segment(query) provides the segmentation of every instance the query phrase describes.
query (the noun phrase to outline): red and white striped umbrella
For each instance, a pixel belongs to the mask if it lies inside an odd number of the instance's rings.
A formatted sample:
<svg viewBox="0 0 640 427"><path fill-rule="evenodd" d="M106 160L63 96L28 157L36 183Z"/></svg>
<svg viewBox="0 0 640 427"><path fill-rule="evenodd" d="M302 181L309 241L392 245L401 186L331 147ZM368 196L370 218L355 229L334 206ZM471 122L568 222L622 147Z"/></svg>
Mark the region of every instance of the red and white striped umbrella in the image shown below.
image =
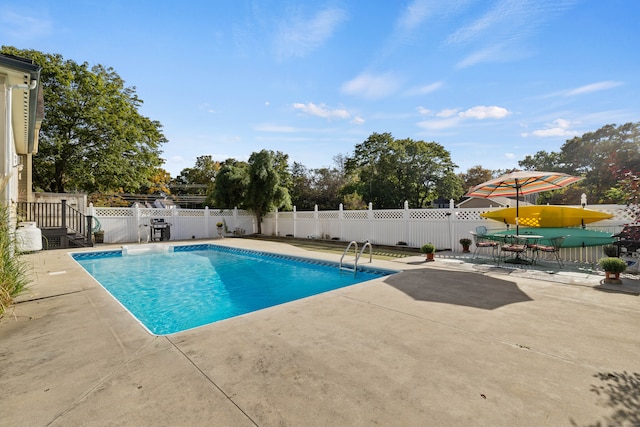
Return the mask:
<svg viewBox="0 0 640 427"><path fill-rule="evenodd" d="M473 187L465 196L486 198L497 197L516 197L516 225L518 230L517 220L519 207L519 196L527 194L552 190L562 188L583 179L583 177L579 177L557 172L533 171L516 171L490 180Z"/></svg>

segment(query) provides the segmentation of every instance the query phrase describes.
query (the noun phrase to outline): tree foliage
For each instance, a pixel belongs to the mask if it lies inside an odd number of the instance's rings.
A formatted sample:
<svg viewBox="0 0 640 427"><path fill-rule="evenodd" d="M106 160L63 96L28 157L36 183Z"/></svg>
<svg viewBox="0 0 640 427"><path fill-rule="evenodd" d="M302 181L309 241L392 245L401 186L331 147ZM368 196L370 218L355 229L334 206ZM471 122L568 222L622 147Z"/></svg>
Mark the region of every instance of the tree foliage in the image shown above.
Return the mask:
<svg viewBox="0 0 640 427"><path fill-rule="evenodd" d="M217 174L221 167L220 162L213 160L212 155L204 155L196 158L195 164L193 168L184 168L176 178L176 182L188 184L208 184L214 182Z"/></svg>
<svg viewBox="0 0 640 427"><path fill-rule="evenodd" d="M170 187L171 181L171 176L169 172L162 168L156 168L155 172L149 179L148 183L141 188L142 192L148 194L164 194L166 195L171 194Z"/></svg>
<svg viewBox="0 0 640 427"><path fill-rule="evenodd" d="M426 207L436 198L459 198L462 194L462 187L460 181L454 172L456 166L452 161L449 152L441 145L435 142L415 141L411 139L395 140L390 133L374 133L363 143L356 145L353 155L347 159L345 167L347 174L354 174L358 178L345 187L345 194L356 192L362 196L363 200L370 202L378 208L401 208L407 199L413 207Z"/></svg>
<svg viewBox="0 0 640 427"><path fill-rule="evenodd" d="M181 189L181 192L185 194L206 195L212 191L216 177L221 168L220 162L213 160L212 155L204 155L196 158L196 162L193 168L184 168L175 179L173 183L176 187Z"/></svg>
<svg viewBox="0 0 640 427"><path fill-rule="evenodd" d="M469 191L472 188L497 176L495 171L483 168L481 165L477 165L470 168L465 172L458 175L459 179L461 180L462 186L465 192Z"/></svg>
<svg viewBox="0 0 640 427"><path fill-rule="evenodd" d="M300 163L295 162L291 168L292 185L290 189L291 200L293 205L302 210L314 210L316 205L321 210L334 210L338 208L339 204L343 202L343 198L341 191L345 183L345 177L343 172L338 167L326 168L308 169Z"/></svg>
<svg viewBox="0 0 640 427"><path fill-rule="evenodd" d="M584 180L568 188L541 195L538 203L556 203L579 204L581 194L585 193L591 203L606 203L615 202L619 199L623 200L629 196L620 184L629 174L637 176L640 172L640 122L621 125L609 124L593 132L589 132L565 142L559 152L548 153L541 151L532 156L528 156L518 164L527 169L544 170L564 172L569 174L584 176ZM621 191L612 191L614 188Z"/></svg>
<svg viewBox="0 0 640 427"><path fill-rule="evenodd" d="M262 232L261 226L262 220L267 213L279 208L286 208L290 207L290 198L288 190L282 183L282 175L287 169L283 163L283 158L270 150L263 150L251 155L248 162L248 182L243 206L253 212L257 221L258 235Z"/></svg>
<svg viewBox="0 0 640 427"><path fill-rule="evenodd" d="M160 146L167 141L161 131L161 124L139 114L138 109L142 103L135 93L135 87L126 87L123 81L113 69L99 64L91 67L87 64L64 59L60 54L48 54L33 50L21 50L3 45L1 52L29 58L42 67L41 80L45 102L45 114L40 133L38 153L33 157L34 177L34 186L45 191L64 192L68 189L91 192L134 191L144 185L162 163Z"/></svg>
<svg viewBox="0 0 640 427"><path fill-rule="evenodd" d="M209 206L215 206L221 208L226 208L243 207L248 184L248 164L244 162L240 162L233 159L229 159L224 162L217 175L213 189L208 195L206 202Z"/></svg>

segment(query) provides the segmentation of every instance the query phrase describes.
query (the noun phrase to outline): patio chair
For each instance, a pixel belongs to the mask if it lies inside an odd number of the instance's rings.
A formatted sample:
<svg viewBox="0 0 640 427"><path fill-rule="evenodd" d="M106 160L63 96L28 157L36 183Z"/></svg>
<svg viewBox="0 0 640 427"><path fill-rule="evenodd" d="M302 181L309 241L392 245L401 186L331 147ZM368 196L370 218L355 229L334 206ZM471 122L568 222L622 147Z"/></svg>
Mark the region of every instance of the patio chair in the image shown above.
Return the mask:
<svg viewBox="0 0 640 427"><path fill-rule="evenodd" d="M500 247L501 254L506 263L508 258L514 258L514 260L521 260L526 256L526 252L528 248L526 243L526 239L520 239L515 236L511 235L504 235L504 241Z"/></svg>
<svg viewBox="0 0 640 427"><path fill-rule="evenodd" d="M563 267L563 264L559 254L560 248L566 236L557 236L559 237L548 238L549 245L545 245L537 244L532 248L535 253L535 259L536 264L540 256L540 253L553 254L560 267Z"/></svg>
<svg viewBox="0 0 640 427"><path fill-rule="evenodd" d="M472 257L473 259L477 258L480 251L484 251L491 250L491 255L494 260L497 258L497 251L500 244L496 241L490 240L478 233L473 231L469 233L473 236L475 247L475 249ZM486 228L485 233L486 235Z"/></svg>

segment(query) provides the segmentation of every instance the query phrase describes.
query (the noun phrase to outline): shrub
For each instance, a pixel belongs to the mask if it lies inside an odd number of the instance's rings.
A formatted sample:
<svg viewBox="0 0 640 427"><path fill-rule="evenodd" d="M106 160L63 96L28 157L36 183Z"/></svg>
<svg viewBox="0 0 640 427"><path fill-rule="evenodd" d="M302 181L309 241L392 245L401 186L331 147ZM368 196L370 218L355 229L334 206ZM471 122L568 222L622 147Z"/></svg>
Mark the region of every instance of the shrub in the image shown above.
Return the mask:
<svg viewBox="0 0 640 427"><path fill-rule="evenodd" d="M422 245L420 249L420 252L426 254L434 253L435 251L435 245L431 244L432 243L429 243Z"/></svg>
<svg viewBox="0 0 640 427"><path fill-rule="evenodd" d="M617 257L604 257L599 260L599 265L605 272L620 273L626 270L628 264L623 260Z"/></svg>
<svg viewBox="0 0 640 427"><path fill-rule="evenodd" d="M23 291L28 283L27 270L27 266L16 251L15 236L9 224L9 211L5 206L0 209L0 310L0 315L5 312L8 306L12 303L13 299Z"/></svg>

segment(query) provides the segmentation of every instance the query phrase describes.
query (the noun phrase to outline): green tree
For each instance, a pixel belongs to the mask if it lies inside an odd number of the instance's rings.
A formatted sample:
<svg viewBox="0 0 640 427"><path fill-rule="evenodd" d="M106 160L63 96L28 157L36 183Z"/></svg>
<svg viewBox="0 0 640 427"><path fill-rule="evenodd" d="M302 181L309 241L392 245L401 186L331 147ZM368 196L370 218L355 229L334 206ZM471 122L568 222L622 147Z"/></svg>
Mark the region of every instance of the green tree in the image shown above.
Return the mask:
<svg viewBox="0 0 640 427"><path fill-rule="evenodd" d="M567 170L572 170L576 173L585 176L585 180L581 183L591 203L611 202L606 195L607 191L616 187L626 172L636 173L640 172L640 122L636 123L629 123L619 126L612 124L604 126L594 132L590 132L567 141L561 148L561 158Z"/></svg>
<svg viewBox="0 0 640 427"><path fill-rule="evenodd" d="M206 195L213 191L214 183L221 168L220 162L213 160L212 156L208 155L204 155L196 158L195 164L193 168L184 168L175 179L173 184L184 194Z"/></svg>
<svg viewBox="0 0 640 427"><path fill-rule="evenodd" d="M557 203L578 204L582 193L586 193L590 203L603 203L616 202L622 193L614 191L620 188L619 183L628 173L637 175L640 170L640 122L621 125L609 124L593 132L588 132L579 137L575 137L565 142L559 152L550 152L541 151L532 156L528 156L518 164L526 169L555 171L584 176L584 180L565 189L541 194L537 203Z"/></svg>
<svg viewBox="0 0 640 427"><path fill-rule="evenodd" d="M172 194L169 187L171 182L171 176L169 172L162 168L156 168L155 172L149 179L148 183L141 188L142 192L148 194L166 194L164 195Z"/></svg>
<svg viewBox="0 0 640 427"><path fill-rule="evenodd" d="M0 52L29 58L42 67L41 80L45 102L45 114L40 133L38 153L33 159L34 175L34 187L47 191L63 193L68 189L91 192L135 191L145 184L163 162L160 156L160 146L166 142L159 123L139 114L138 109L142 103L135 93L135 87L125 87L124 82L113 69L98 65L91 67L86 63L79 64L72 60L65 60L60 54L48 54L33 50L21 50L3 45Z"/></svg>
<svg viewBox="0 0 640 427"><path fill-rule="evenodd" d="M472 188L495 177L495 171L483 168L481 165L477 165L470 168L465 172L458 175L462 186L466 193Z"/></svg>
<svg viewBox="0 0 640 427"><path fill-rule="evenodd" d="M300 163L294 162L291 168L291 180L292 184L289 190L292 205L301 210L311 210L314 208L315 200L315 192L313 188L312 178L310 170Z"/></svg>
<svg viewBox="0 0 640 427"><path fill-rule="evenodd" d="M356 145L352 156L348 157L345 163L346 174L357 176L345 187L345 194L356 193L360 195L365 203L371 203L378 208L399 208L402 204L402 197L397 197L398 183L394 168L393 152L391 148L394 139L390 133L374 133L363 142Z"/></svg>
<svg viewBox="0 0 640 427"><path fill-rule="evenodd" d="M287 188L281 185L281 177L278 168L282 163L276 164L276 154L269 150L263 150L257 153L252 153L248 162L248 184L244 200L244 207L253 212L256 218L258 235L262 233L261 223L266 214L278 208L290 208L290 197Z"/></svg>
<svg viewBox="0 0 640 427"><path fill-rule="evenodd" d="M454 172L456 166L452 161L449 152L440 144L433 142L415 141L411 139L395 140L392 147L397 154L395 160L398 164L399 187L402 199L409 201L411 206L420 207L427 207L430 202L438 198L457 199L463 195L461 182Z"/></svg>
<svg viewBox="0 0 640 427"><path fill-rule="evenodd" d="M225 208L244 207L244 201L248 183L248 164L244 162L239 162L234 159L226 159L217 175L212 192L208 194L206 202L209 206L214 206L220 208Z"/></svg>
<svg viewBox="0 0 640 427"><path fill-rule="evenodd" d="M562 162L560 153L554 152L549 153L545 151L540 151L532 156L528 155L522 160L517 163L524 170L531 170L560 172L566 170Z"/></svg>
<svg viewBox="0 0 640 427"><path fill-rule="evenodd" d="M343 174L336 168L323 168L313 169L311 176L313 189L315 193L314 206L317 205L320 210L334 210L338 209L339 204L344 201L340 192L345 182Z"/></svg>
<svg viewBox="0 0 640 427"><path fill-rule="evenodd" d="M313 210L317 204L319 210L335 210L343 200L341 191L345 181L343 173L337 167L329 168L328 167L309 170L300 163L295 162L291 168L292 184L290 191L292 205L301 210Z"/></svg>
<svg viewBox="0 0 640 427"><path fill-rule="evenodd" d="M356 145L353 156L349 157L345 166L347 174L358 176L343 188L345 194L356 192L361 195L364 201L372 202L377 208L401 208L406 200L414 207L426 207L436 198L459 198L462 194L461 184L454 172L456 166L452 161L449 152L436 142L415 141L411 139L395 140L390 133L379 134L374 133L363 143Z"/></svg>

